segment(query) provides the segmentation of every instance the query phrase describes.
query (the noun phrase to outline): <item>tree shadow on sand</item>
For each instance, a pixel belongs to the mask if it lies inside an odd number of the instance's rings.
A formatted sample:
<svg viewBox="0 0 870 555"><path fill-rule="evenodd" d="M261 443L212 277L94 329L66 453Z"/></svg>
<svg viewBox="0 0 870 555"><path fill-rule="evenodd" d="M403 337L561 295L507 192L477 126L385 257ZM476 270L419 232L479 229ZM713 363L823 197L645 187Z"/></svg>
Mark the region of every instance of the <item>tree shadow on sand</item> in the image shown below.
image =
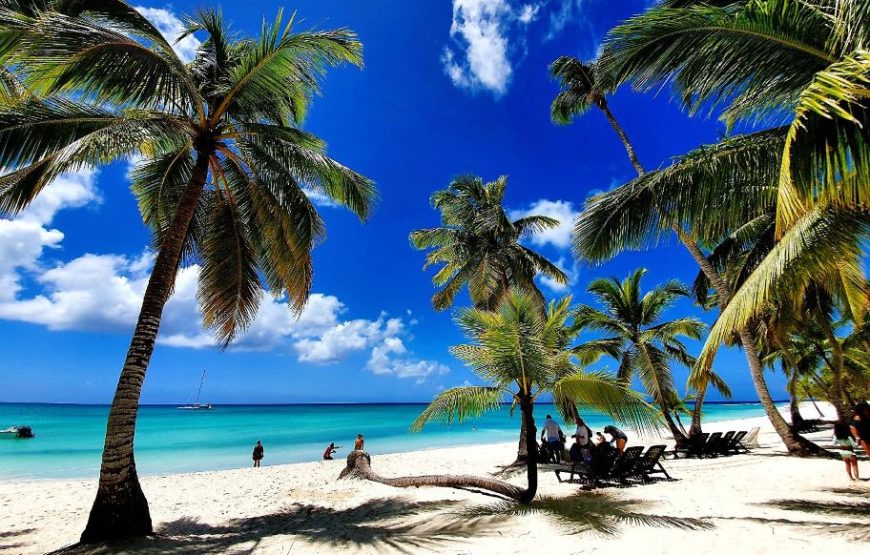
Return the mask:
<svg viewBox="0 0 870 555"><path fill-rule="evenodd" d="M17 549L24 546L28 545L27 543L15 541L16 542L11 542L5 541L8 539L26 535L35 531L35 528L24 528L26 529L21 529L6 531L0 531L0 552Z"/></svg>
<svg viewBox="0 0 870 555"><path fill-rule="evenodd" d="M579 534L590 532L605 536L616 536L620 531L620 525L627 525L674 528L685 530L703 530L715 528L713 524L700 519L669 516L653 514L641 511L650 507L650 503L633 500L618 499L606 493L601 492L597 493L582 492L564 497L540 496L529 505L519 505L515 503L503 502L467 510L459 514L467 516L521 516L534 513L552 516L565 525L567 534Z"/></svg>
<svg viewBox="0 0 870 555"><path fill-rule="evenodd" d="M281 545L291 552L294 544L298 540L338 548L364 548L368 551L382 552L386 551L403 552L432 550L469 537L483 535L496 531L494 519L471 518L460 520L449 518L433 518L432 511L449 509L456 501L418 502L389 498L372 500L348 509L336 509L314 505L294 504L281 511L263 516L235 519L220 525L211 525L187 518L166 523L159 528L155 536L119 544L92 546L76 545L56 551L55 555L99 555L122 552L156 555L236 553L251 553L265 540L282 536Z"/></svg>

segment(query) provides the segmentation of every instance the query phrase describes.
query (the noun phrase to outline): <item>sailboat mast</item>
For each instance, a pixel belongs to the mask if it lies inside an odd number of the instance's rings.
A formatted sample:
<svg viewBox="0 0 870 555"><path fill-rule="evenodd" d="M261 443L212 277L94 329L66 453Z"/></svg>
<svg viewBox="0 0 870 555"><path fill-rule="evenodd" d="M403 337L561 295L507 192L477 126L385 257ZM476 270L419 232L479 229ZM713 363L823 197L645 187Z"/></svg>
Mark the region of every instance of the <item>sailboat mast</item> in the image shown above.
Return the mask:
<svg viewBox="0 0 870 555"><path fill-rule="evenodd" d="M199 402L202 387L204 382L206 370L203 370L198 390L194 404L198 404Z"/></svg>

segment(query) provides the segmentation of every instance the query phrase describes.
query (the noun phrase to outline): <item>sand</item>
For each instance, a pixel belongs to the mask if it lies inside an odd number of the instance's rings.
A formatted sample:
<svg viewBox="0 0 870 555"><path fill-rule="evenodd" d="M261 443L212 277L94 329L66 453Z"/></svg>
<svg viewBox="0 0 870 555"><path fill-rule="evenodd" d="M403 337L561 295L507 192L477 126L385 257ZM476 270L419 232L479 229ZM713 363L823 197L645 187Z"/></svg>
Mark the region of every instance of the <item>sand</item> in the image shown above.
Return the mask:
<svg viewBox="0 0 870 555"><path fill-rule="evenodd" d="M143 478L142 485L149 500L157 536L117 546L73 549L77 553L372 553L542 553L688 553L861 553L870 548L870 481L850 482L840 461L788 458L765 418L707 424L705 432L761 426L760 447L751 454L704 460L670 460L663 463L676 481L584 492L576 484L559 483L551 472L540 474L540 495L573 498L558 505L573 510L580 520L567 520L550 511L513 515L496 510L499 502L495 498L468 491L439 488L400 489L368 482L336 479L345 462L340 460ZM94 480L46 480L0 484L0 555L44 553L74 544L85 524L96 485ZM372 469L386 476L439 473L489 474L515 456L515 443L423 451L372 457ZM829 445L829 431L809 436ZM863 458L860 470L870 479L870 464ZM523 472L510 480L524 485Z"/></svg>

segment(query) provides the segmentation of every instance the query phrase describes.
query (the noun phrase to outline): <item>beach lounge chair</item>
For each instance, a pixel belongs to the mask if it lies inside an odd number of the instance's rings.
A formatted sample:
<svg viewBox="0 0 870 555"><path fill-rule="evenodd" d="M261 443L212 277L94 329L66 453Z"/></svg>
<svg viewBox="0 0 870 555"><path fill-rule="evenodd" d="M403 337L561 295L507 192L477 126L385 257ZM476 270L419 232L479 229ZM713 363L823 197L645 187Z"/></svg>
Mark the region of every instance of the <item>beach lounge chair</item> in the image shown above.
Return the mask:
<svg viewBox="0 0 870 555"><path fill-rule="evenodd" d="M649 482L653 480L649 476L656 474L663 474L667 480L673 480L661 464L660 460L664 454L666 449L666 445L655 445L648 448L646 452L641 455L637 461L632 475L639 478L643 482Z"/></svg>
<svg viewBox="0 0 870 555"><path fill-rule="evenodd" d="M729 455L730 453L729 449L734 436L735 436L735 431L727 431L721 438L719 442L718 449L718 453L722 455Z"/></svg>
<svg viewBox="0 0 870 555"><path fill-rule="evenodd" d="M726 454L738 454L742 452L746 452L746 448L741 445L741 442L748 432L744 431L738 431L733 437L726 448Z"/></svg>
<svg viewBox="0 0 870 555"><path fill-rule="evenodd" d="M633 475L638 461L643 451L643 446L634 446L628 448L614 460L612 465L607 472L596 476L596 482L605 481L613 481L623 485L627 484L628 478Z"/></svg>
<svg viewBox="0 0 870 555"><path fill-rule="evenodd" d="M741 452L748 452L748 450L759 447L758 436L760 431L760 427L755 427L750 430L740 443Z"/></svg>
<svg viewBox="0 0 870 555"><path fill-rule="evenodd" d="M703 449L702 456L709 457L714 457L719 455L721 446L722 434L721 432L715 432L711 433Z"/></svg>
<svg viewBox="0 0 870 555"><path fill-rule="evenodd" d="M699 457L703 456L704 449L710 434L706 433L700 433L690 438L688 444L684 446L678 446L674 448L674 450L667 453L674 456L674 458L679 458L679 454L683 454L686 458L693 457Z"/></svg>

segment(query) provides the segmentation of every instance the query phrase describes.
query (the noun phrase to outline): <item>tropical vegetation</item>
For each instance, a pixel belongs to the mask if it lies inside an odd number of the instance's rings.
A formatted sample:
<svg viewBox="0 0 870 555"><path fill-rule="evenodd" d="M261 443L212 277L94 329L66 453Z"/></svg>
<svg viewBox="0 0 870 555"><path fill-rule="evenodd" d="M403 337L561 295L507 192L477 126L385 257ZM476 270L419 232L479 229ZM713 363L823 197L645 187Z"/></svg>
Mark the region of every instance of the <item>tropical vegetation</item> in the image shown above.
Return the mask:
<svg viewBox="0 0 870 555"><path fill-rule="evenodd" d="M411 245L420 250L433 249L428 253L424 268L435 265L442 265L433 278L433 283L442 288L431 298L435 310L444 310L453 305L456 296L466 284L472 303L479 308L496 308L511 286L532 292L544 305L544 297L533 280L539 273L564 286L568 280L564 272L543 256L520 242L523 237L558 226L560 222L550 217L533 215L511 220L502 203L507 185L507 176L502 176L495 181L487 183L475 176L462 176L453 180L445 190L435 192L431 198L432 206L441 212L441 227L413 231L410 235Z"/></svg>
<svg viewBox="0 0 870 555"><path fill-rule="evenodd" d="M677 444L683 444L689 439L678 424L674 412L681 406L672 375L672 364L691 368L696 361L680 338L699 339L705 326L695 318L679 318L662 322L662 315L681 297L689 297L689 290L676 280L672 280L643 293L640 282L647 269L639 268L622 281L615 278L600 278L593 281L588 288L603 309L587 305L579 306L575 314L577 328L601 333L601 337L590 339L574 347L572 351L583 365L592 365L604 357L615 359L618 364L616 374L618 379L628 385L634 377L638 378L649 396L657 405ZM726 395L730 395L727 385L716 375L712 383Z"/></svg>
<svg viewBox="0 0 870 555"><path fill-rule="evenodd" d="M98 490L82 540L91 543L152 533L149 508L137 476L133 449L138 403L164 310L180 267L194 262L200 265L198 297L205 326L213 331L220 345L226 347L253 319L264 293L260 276L274 293L286 296L290 309L299 313L308 299L313 275L311 248L324 234L324 225L306 192L317 191L365 219L376 195L373 182L326 156L324 141L300 128L306 111L328 67L344 64L362 65L361 44L351 30L301 31L293 18L264 22L258 38L241 38L231 31L218 11L202 10L187 20L186 34L196 33L204 39L194 60L185 64L158 30L136 10L120 0L19 2L9 0L0 4L0 52L4 68L5 97L0 108L0 165L7 171L0 179L0 210L11 215L27 207L57 176L69 171L139 156L131 181L143 218L153 232L156 258L109 414Z"/></svg>
<svg viewBox="0 0 870 555"><path fill-rule="evenodd" d="M729 128L785 119L786 125L736 136L684 156L668 168L641 176L626 185L590 201L574 230L577 255L594 260L605 260L622 250L655 245L664 230L680 227L710 251L728 237L738 236L765 214L773 216L772 233L765 249L758 250L747 271L729 285L721 272L700 266L721 310L695 368L702 375L720 344L737 341L746 353L755 387L772 423L791 452L803 454L819 451L791 430L775 408L764 379L756 328L765 311L805 294L812 280L820 281L835 299L836 313L849 319L856 330L864 326L868 295L861 263L861 244L868 232L867 107L870 64L866 51L869 2L825 0L756 0L740 2L666 2L617 26L608 35L600 64L611 88L627 83L644 92L668 83L689 114L719 112ZM844 407L843 372L832 372L832 403Z"/></svg>

